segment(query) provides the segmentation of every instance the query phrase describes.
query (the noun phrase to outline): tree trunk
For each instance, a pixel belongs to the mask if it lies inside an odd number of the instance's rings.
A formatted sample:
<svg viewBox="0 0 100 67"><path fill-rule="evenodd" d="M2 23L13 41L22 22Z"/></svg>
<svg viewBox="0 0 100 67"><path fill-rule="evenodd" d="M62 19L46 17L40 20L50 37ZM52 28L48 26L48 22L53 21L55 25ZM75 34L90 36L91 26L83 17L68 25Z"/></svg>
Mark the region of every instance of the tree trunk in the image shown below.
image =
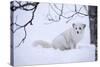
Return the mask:
<svg viewBox="0 0 100 67"><path fill-rule="evenodd" d="M90 43L95 45L96 46L95 59L96 61L97 59L97 6L89 6L88 8L89 10L88 11L90 24Z"/></svg>

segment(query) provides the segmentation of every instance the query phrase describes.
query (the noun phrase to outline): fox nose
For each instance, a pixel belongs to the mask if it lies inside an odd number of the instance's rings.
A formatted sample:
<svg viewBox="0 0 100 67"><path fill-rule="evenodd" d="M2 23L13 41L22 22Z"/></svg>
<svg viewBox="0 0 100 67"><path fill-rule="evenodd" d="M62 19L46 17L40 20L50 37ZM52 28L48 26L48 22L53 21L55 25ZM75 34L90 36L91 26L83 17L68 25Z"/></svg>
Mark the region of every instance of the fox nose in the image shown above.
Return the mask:
<svg viewBox="0 0 100 67"><path fill-rule="evenodd" d="M77 34L79 34L79 31L77 31Z"/></svg>

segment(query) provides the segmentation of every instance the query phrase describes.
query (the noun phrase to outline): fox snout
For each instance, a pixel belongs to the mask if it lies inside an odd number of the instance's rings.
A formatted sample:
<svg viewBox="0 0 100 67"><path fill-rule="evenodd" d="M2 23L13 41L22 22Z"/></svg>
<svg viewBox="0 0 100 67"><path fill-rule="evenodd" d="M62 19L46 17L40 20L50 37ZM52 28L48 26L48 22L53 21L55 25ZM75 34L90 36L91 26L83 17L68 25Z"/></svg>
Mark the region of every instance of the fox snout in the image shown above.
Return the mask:
<svg viewBox="0 0 100 67"><path fill-rule="evenodd" d="M77 34L79 34L79 31L77 31Z"/></svg>

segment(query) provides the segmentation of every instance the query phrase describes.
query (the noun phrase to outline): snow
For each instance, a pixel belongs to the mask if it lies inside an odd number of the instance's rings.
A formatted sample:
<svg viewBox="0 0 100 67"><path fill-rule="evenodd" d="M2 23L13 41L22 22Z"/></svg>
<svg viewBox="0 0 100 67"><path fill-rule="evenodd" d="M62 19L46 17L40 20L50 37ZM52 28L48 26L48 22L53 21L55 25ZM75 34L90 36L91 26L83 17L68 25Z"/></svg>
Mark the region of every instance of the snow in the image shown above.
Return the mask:
<svg viewBox="0 0 100 67"><path fill-rule="evenodd" d="M83 62L94 61L95 59L95 49L94 45L89 45L91 46L83 46L85 47L81 46L83 47L80 46L79 48L70 50L61 51L57 49L58 50L56 50L52 48L43 48L39 46L37 47L32 48L34 47L26 47L28 46L24 47L21 47L16 50L15 53L17 53L14 57L14 59L16 59L14 63L16 63L13 65L17 66L15 65L26 65L41 64L47 64L62 63L68 63L72 62L70 63L77 62Z"/></svg>
<svg viewBox="0 0 100 67"><path fill-rule="evenodd" d="M89 20L88 16L85 16L77 15L74 17L73 18L69 23L66 23L67 19L61 18L63 19L58 22L57 22L51 23L50 21L49 22L47 17L48 11L48 3L41 3L37 8L36 13L35 11L35 16L33 21L34 25L32 26L28 25L26 29L27 33L27 36L24 42L25 43L22 43L20 47L16 48L15 47L20 41L23 37L24 33L23 29L18 30L14 35L14 66L20 65L22 65L20 66L25 65L42 64L46 64L63 63L77 62L94 61L95 59L95 46L90 44L90 35L89 24ZM79 22L86 24L86 27L84 35L81 41L77 44L77 48L76 49L61 51L58 49L56 50L52 48L43 48L40 46L34 47L32 46L33 42L37 40L41 40L48 41L50 44L54 38L61 33L72 26L72 23L76 23ZM31 13L33 12L29 11L29 12L27 11L17 10L14 15L14 19L15 19L17 15L17 23L21 25L25 24L31 17ZM64 16L66 13L66 17L68 15L68 16L74 13L71 12L70 14L69 12L73 10L74 9L70 7L72 7L75 5L65 5L66 8L69 8L67 9L65 9L65 13ZM46 23L50 23L52 24L44 24ZM68 11L68 13L67 15L66 11ZM82 12L86 11L82 9L83 10ZM82 6L80 5L79 5L80 7ZM14 28L16 28L15 26ZM69 10L70 8L70 11Z"/></svg>

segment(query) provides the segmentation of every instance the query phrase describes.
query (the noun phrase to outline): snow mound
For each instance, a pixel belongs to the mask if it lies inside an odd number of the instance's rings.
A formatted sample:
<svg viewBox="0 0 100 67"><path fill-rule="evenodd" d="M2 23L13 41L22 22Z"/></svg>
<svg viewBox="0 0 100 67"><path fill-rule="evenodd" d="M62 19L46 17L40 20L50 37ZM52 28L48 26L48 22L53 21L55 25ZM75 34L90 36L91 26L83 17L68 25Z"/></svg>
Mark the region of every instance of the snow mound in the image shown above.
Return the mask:
<svg viewBox="0 0 100 67"><path fill-rule="evenodd" d="M20 65L26 65L41 64L50 64L54 63L52 64L57 63L63 63L78 62L93 61L95 60L95 46L93 45L90 45L86 46L80 46L76 49L74 49L62 51L58 49L56 50L52 48L43 48L39 46L35 47L27 47L23 46L25 47L16 48L16 52L13 52L17 55L14 55L14 62L15 66ZM20 49L24 48L23 49L23 50Z"/></svg>

